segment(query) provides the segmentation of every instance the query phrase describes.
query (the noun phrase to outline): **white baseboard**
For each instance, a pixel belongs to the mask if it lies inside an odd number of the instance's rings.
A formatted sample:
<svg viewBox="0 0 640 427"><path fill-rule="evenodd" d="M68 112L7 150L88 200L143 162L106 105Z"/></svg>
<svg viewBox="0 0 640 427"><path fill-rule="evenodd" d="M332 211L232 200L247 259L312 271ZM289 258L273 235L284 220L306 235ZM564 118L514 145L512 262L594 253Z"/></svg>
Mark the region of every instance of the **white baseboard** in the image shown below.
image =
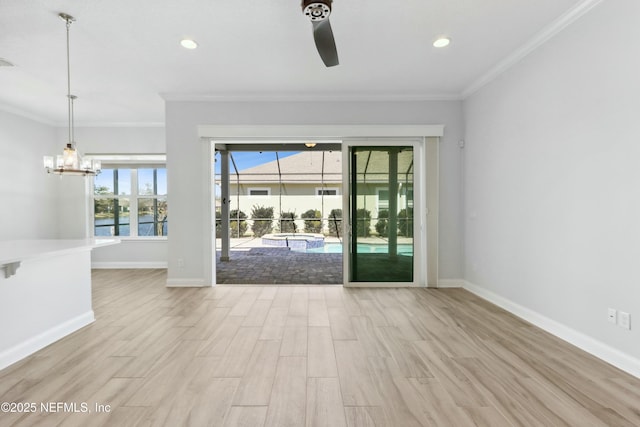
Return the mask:
<svg viewBox="0 0 640 427"><path fill-rule="evenodd" d="M159 262L92 262L91 268L94 269L168 269L168 262L157 261Z"/></svg>
<svg viewBox="0 0 640 427"><path fill-rule="evenodd" d="M438 279L438 282L437 287L440 288L460 288L464 287L464 282L466 282L462 279Z"/></svg>
<svg viewBox="0 0 640 427"><path fill-rule="evenodd" d="M464 288L478 296L504 309L538 327L560 338L626 372L640 379L640 360L616 349L606 344L532 310L467 281L464 281Z"/></svg>
<svg viewBox="0 0 640 427"><path fill-rule="evenodd" d="M209 287L212 285L205 283L205 279L192 279L194 278L187 279L175 278L171 278L166 280L166 287Z"/></svg>
<svg viewBox="0 0 640 427"><path fill-rule="evenodd" d="M28 356L62 338L95 321L94 312L91 310L52 328L10 348L0 353L0 370Z"/></svg>

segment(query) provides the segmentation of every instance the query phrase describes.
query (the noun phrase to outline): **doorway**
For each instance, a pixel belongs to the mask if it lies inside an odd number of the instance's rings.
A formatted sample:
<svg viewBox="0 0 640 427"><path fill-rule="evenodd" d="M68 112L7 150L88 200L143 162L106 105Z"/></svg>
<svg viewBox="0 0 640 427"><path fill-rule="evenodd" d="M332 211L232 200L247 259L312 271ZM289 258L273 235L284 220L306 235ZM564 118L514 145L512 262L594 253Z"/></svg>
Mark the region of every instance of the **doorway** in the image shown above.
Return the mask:
<svg viewBox="0 0 640 427"><path fill-rule="evenodd" d="M216 147L231 142L236 144L261 145L276 139L284 144L314 140L328 139L334 142L338 137L342 141L343 169L349 166L349 148L355 146L392 146L413 147L413 163L412 172L413 189L409 191L409 185L405 185L406 190L399 188L397 193L405 198L405 203L414 204L410 216L408 208L404 214L396 213L398 224L404 222L397 218L405 218L404 225L413 222L413 237L401 235L397 238L412 238L406 246L398 246L406 243L400 240L395 241L397 253L393 252L393 241L387 244L392 247L391 257L407 256L401 254L400 250L408 247L412 248L411 266L412 281L405 276L399 281L370 282L365 276L353 276L352 263L355 258L357 264L364 254L358 250L357 239L354 247L352 237L353 222L358 220L356 206L354 220L350 216L352 207L350 189L342 193L343 205L342 234L343 286L437 286L437 174L438 140L443 134L444 127L440 125L394 126L313 125L309 126L288 125L280 126L245 126L205 125L198 128L199 134L207 144L209 172L213 172L212 161ZM211 248L211 254L215 253L215 212L213 202L207 207L212 233L205 237L205 246ZM209 259L208 271L212 284L216 283L216 260L212 255ZM389 202L389 189L376 189L382 207ZM343 188L349 188L350 182L343 170ZM427 249L427 233L434 237L429 240ZM209 190L213 195L213 181ZM426 197L425 192L428 187L430 194ZM370 135L360 139L359 135ZM429 171L425 169L428 163ZM404 201L400 200L398 206Z"/></svg>
<svg viewBox="0 0 640 427"><path fill-rule="evenodd" d="M352 145L348 146L349 196L349 226L348 258L347 262L349 282L358 283L402 283L409 284L414 282L415 223L414 218L415 193L414 170L414 148L410 145L370 145Z"/></svg>
<svg viewBox="0 0 640 427"><path fill-rule="evenodd" d="M260 144L238 144L231 142L216 145L215 160L216 262L216 276L218 284L330 284L339 285L343 284L342 257L342 156L340 143L283 143L266 141ZM223 230L223 219L229 217L228 230ZM222 176L224 169L228 169L226 184Z"/></svg>

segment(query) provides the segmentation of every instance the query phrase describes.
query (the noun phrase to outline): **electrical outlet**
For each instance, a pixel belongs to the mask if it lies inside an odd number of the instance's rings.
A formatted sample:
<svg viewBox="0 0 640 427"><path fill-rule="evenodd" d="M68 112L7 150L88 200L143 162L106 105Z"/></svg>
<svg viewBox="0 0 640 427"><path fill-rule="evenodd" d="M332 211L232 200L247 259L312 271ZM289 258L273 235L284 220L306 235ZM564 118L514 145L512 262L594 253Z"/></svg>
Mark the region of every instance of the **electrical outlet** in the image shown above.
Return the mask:
<svg viewBox="0 0 640 427"><path fill-rule="evenodd" d="M617 313L616 309L610 308L608 310L608 321L611 323L616 324L617 322Z"/></svg>
<svg viewBox="0 0 640 427"><path fill-rule="evenodd" d="M618 321L618 325L623 328L630 330L631 329L630 320L630 314L622 311L619 314Z"/></svg>
<svg viewBox="0 0 640 427"><path fill-rule="evenodd" d="M181 258L177 260L177 264L179 268L184 268L185 266L184 260Z"/></svg>

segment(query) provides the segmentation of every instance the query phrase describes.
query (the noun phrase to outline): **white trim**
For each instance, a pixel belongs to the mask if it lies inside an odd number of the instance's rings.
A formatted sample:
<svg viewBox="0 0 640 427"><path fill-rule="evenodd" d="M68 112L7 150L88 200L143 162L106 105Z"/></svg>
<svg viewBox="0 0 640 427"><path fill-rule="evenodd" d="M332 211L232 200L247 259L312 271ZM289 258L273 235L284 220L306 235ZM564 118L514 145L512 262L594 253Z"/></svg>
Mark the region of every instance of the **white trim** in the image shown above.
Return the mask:
<svg viewBox="0 0 640 427"><path fill-rule="evenodd" d="M207 284L205 280L201 278L197 279L190 278L192 279L184 278L185 279L177 278L171 278L166 280L166 287L209 287L212 285Z"/></svg>
<svg viewBox="0 0 640 427"><path fill-rule="evenodd" d="M18 344L0 353L0 370L17 362L43 348L95 321L94 311L90 311L68 320Z"/></svg>
<svg viewBox="0 0 640 427"><path fill-rule="evenodd" d="M116 236L122 242L134 242L139 243L160 242L168 242L168 236ZM163 197L165 196L160 196Z"/></svg>
<svg viewBox="0 0 640 427"><path fill-rule="evenodd" d="M83 158L95 160L99 160L105 165L114 164L118 165L131 163L136 164L143 163L147 163L151 166L156 165L162 165L166 167L166 153L156 154L94 154L86 153Z"/></svg>
<svg viewBox="0 0 640 427"><path fill-rule="evenodd" d="M464 289L502 308L519 317L577 347L599 358L636 377L640 378L640 359L635 358L593 338L521 305L514 302L470 282L464 281Z"/></svg>
<svg viewBox="0 0 640 427"><path fill-rule="evenodd" d="M440 288L460 288L464 287L465 280L461 279L438 279L437 287Z"/></svg>
<svg viewBox="0 0 640 427"><path fill-rule="evenodd" d="M604 0L583 0L551 23L535 35L527 42L503 60L499 62L486 73L476 80L462 91L461 96L463 100L467 98L483 87L491 82L506 71L514 66L527 56L581 17Z"/></svg>
<svg viewBox="0 0 640 427"><path fill-rule="evenodd" d="M340 139L350 137L360 138L377 137L390 138L444 136L444 125L199 125L198 130L198 137L203 138L225 139L242 138L256 139L252 142L262 139L282 139L294 138L301 139L335 138Z"/></svg>
<svg viewBox="0 0 640 427"><path fill-rule="evenodd" d="M149 262L92 262L91 267L93 269L168 269L168 262L164 261L151 261Z"/></svg>
<svg viewBox="0 0 640 427"><path fill-rule="evenodd" d="M76 123L75 126L77 128L165 128L165 121L154 121L152 122L84 122ZM66 127L66 123L58 123L57 127Z"/></svg>
<svg viewBox="0 0 640 427"><path fill-rule="evenodd" d="M403 101L407 102L432 101L455 101L460 100L460 93L441 93L437 94L423 93L401 93L349 92L342 91L340 92L309 92L303 93L299 92L277 93L253 92L234 92L210 94L188 93L160 93L160 97L166 101L189 102L364 102Z"/></svg>

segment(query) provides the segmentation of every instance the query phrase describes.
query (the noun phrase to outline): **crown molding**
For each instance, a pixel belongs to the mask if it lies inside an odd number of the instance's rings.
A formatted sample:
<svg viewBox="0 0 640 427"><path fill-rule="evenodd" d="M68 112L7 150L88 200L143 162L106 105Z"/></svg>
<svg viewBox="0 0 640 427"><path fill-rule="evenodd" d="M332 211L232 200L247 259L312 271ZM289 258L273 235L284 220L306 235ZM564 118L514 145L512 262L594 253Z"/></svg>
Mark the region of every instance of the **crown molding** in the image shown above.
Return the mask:
<svg viewBox="0 0 640 427"><path fill-rule="evenodd" d="M364 92L340 92L318 93L259 93L241 92L233 93L224 93L201 94L193 93L160 93L161 98L167 101L206 102L361 102L426 101L457 101L462 99L459 93L430 94L426 93L386 93Z"/></svg>
<svg viewBox="0 0 640 427"><path fill-rule="evenodd" d="M486 73L476 80L464 90L460 95L461 100L467 98L508 70L514 66L527 56L581 17L602 2L604 0L583 0L551 23L535 35L527 42L503 60L499 62Z"/></svg>
<svg viewBox="0 0 640 427"><path fill-rule="evenodd" d="M76 128L101 128L99 127L108 128L165 128L165 122L82 122L74 124ZM58 124L58 127L66 127L66 124Z"/></svg>

